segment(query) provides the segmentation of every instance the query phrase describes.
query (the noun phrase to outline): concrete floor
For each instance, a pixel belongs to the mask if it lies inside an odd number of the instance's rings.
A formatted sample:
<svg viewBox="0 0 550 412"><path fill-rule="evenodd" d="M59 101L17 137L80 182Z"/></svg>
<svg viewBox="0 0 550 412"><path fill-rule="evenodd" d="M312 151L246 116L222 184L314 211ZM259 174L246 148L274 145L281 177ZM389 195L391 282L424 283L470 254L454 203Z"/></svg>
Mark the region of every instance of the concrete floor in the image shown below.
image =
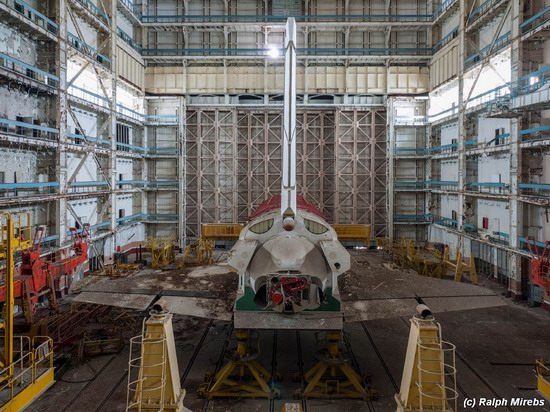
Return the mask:
<svg viewBox="0 0 550 412"><path fill-rule="evenodd" d="M455 344L457 348L458 390L460 396L458 410L466 410L461 406L464 398L541 398L535 390L536 382L533 367L536 358L550 359L550 314L539 308L528 308L507 299L507 305L502 307L445 313L435 316L441 325L444 339ZM284 378L275 385L281 390L283 399L271 403L266 400L216 400L208 402L197 397L196 389L203 382L205 373L214 371L220 365L230 327L230 323L179 316L174 317L174 326L182 386L187 390L185 406L193 411L280 411L283 403L291 401L294 390L300 385L291 378L300 371L298 344L300 340L301 358L305 371L315 363L315 336L314 332L279 331L264 331L260 333L261 362L269 370L273 369ZM379 393L379 399L374 401L322 400L309 400L303 405L307 411L372 411L383 412L395 411L394 395L399 388L407 344L409 327L408 316L389 319L345 324L345 331L349 334L351 350L362 374L368 375ZM71 369L49 390L38 399L28 410L33 411L121 411L125 409L127 380L128 347L119 354L96 357ZM550 401L543 407L475 407L475 411L550 411Z"/></svg>

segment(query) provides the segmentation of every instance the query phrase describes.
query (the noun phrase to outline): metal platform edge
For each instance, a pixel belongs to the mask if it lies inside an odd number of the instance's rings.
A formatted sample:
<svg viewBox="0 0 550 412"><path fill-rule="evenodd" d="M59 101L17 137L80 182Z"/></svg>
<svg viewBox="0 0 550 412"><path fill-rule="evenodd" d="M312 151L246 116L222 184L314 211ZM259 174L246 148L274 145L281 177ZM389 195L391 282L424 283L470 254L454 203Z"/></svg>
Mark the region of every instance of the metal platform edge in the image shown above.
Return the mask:
<svg viewBox="0 0 550 412"><path fill-rule="evenodd" d="M234 325L235 329L257 329L280 330L342 330L343 326L343 312L333 312L313 311L301 312L294 314L283 314L274 312L250 311L234 311Z"/></svg>

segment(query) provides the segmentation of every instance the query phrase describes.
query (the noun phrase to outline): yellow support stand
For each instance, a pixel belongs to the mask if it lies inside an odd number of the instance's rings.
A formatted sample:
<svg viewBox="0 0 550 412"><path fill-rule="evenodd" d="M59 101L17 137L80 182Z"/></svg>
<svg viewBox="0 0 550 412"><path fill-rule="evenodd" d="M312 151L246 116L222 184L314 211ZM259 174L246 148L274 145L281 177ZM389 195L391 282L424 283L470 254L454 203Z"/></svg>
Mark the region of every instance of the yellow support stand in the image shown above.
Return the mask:
<svg viewBox="0 0 550 412"><path fill-rule="evenodd" d="M304 379L307 384L305 389L300 389L295 392L295 397L304 399L315 398L328 398L330 399L337 398L371 400L375 398L377 394L373 389L366 388L362 377L349 365L349 361L344 355L340 346L342 335L342 331L330 331L325 333L327 334L327 348L317 353L317 357L319 361L315 366L305 373Z"/></svg>
<svg viewBox="0 0 550 412"><path fill-rule="evenodd" d="M445 275L448 270L447 263L439 252L435 250L416 247L414 241L409 239L403 239L398 243L394 244L392 250L397 264L402 267L412 269L422 276L441 278Z"/></svg>
<svg viewBox="0 0 550 412"><path fill-rule="evenodd" d="M53 352L53 342L49 337L37 336L31 340L28 336L13 336L13 319L14 293L13 289L14 275L14 251L19 249L25 240L25 236L21 230L21 221L19 217L19 226L14 225L14 221L11 215L5 215L5 226L2 222L1 242L3 246L0 258L6 261L5 268L6 300L4 306L4 318L0 325L0 329L4 329L4 345L0 365L0 400L4 403L0 404L0 411L17 412L26 408L49 387L54 383ZM30 215L27 215L27 221L30 228Z"/></svg>
<svg viewBox="0 0 550 412"><path fill-rule="evenodd" d="M411 326L403 374L399 394L394 395L397 406L396 412L416 412L420 411L441 412L452 412L457 410L456 372L455 363L455 346L441 339L441 328L425 305L418 305L417 310L418 314L411 319ZM446 356L451 360L446 364ZM452 387L446 383L452 382Z"/></svg>
<svg viewBox="0 0 550 412"><path fill-rule="evenodd" d="M172 325L172 314L162 308L161 304L156 304L149 317L144 323L142 335L135 337L131 339L126 410L151 411L169 411L180 412L184 411L183 402L186 392L180 386L179 381L180 377L176 353L175 343Z"/></svg>
<svg viewBox="0 0 550 412"><path fill-rule="evenodd" d="M444 262L446 266L447 272L450 268L450 270L454 271L454 281L461 282L464 273L469 273L471 284L478 285L478 279L473 256L471 256L468 258L464 258L461 251L459 247L457 247L456 252L456 261L451 261L449 258L449 252L446 246L444 254Z"/></svg>
<svg viewBox="0 0 550 412"><path fill-rule="evenodd" d="M199 396L209 399L217 397L230 397L263 398L272 399L278 397L280 393L277 389L269 387L268 382L272 376L256 359L260 351L253 351L248 343L249 337L249 330L237 329L235 332L237 340L237 348L232 358L212 379L207 375L208 382L202 385L198 390Z"/></svg>
<svg viewBox="0 0 550 412"><path fill-rule="evenodd" d="M198 242L196 249L196 265L203 265L205 264L210 265L214 263L213 253L214 251L214 241L208 240L201 238Z"/></svg>
<svg viewBox="0 0 550 412"><path fill-rule="evenodd" d="M175 245L176 239L172 236L168 237L160 238L151 238L147 239L147 248L150 249L152 256L152 268L163 268L168 265L175 261Z"/></svg>
<svg viewBox="0 0 550 412"><path fill-rule="evenodd" d="M539 393L549 401L550 401L550 370L544 363L544 359L536 359L536 369L535 369L537 376L537 389Z"/></svg>

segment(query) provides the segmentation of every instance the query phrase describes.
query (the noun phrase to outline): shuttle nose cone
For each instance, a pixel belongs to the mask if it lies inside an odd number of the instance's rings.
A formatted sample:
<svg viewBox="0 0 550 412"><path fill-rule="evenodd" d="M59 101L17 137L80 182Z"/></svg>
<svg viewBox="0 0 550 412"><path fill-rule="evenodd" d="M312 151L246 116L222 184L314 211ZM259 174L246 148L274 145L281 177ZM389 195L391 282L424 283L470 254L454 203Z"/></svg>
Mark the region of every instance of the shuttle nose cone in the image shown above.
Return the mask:
<svg viewBox="0 0 550 412"><path fill-rule="evenodd" d="M293 218L291 217L285 217L283 221L283 228L287 231L291 231L293 230L295 226L295 222Z"/></svg>
<svg viewBox="0 0 550 412"><path fill-rule="evenodd" d="M274 264L279 268L284 269L298 269L302 266L307 255L313 248L313 244L306 239L294 237L289 237L281 236L266 242L265 247L270 253Z"/></svg>

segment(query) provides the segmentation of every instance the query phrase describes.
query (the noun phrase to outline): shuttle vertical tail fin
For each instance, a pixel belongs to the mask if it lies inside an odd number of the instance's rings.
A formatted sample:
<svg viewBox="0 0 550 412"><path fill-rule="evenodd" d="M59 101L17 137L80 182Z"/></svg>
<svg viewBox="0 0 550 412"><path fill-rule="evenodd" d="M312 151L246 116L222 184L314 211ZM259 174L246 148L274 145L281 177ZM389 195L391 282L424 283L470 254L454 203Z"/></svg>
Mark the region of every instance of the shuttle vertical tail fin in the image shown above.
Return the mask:
<svg viewBox="0 0 550 412"><path fill-rule="evenodd" d="M285 77L283 127L282 166L281 214L284 216L293 217L296 215L297 206L296 181L296 23L294 18L288 18L286 25L285 52L285 66L284 73Z"/></svg>

